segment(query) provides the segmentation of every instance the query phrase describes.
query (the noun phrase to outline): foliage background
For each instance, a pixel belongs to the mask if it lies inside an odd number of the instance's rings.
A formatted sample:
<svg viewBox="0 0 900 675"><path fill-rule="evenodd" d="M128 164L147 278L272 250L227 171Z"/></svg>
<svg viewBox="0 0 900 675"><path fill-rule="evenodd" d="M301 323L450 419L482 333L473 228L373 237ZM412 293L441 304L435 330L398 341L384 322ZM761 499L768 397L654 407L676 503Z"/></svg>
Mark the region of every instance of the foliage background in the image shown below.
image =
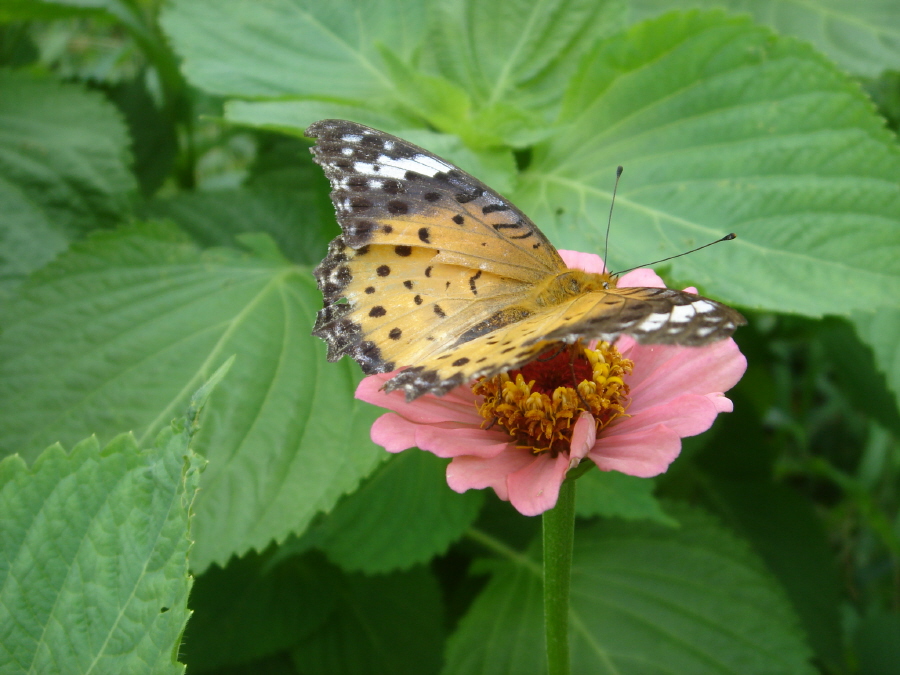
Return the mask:
<svg viewBox="0 0 900 675"><path fill-rule="evenodd" d="M721 417L711 432L685 442L682 457L655 482L590 471L580 482L573 590L573 654L575 673L891 673L900 661L900 522L898 518L900 343L900 13L891 1L575 0L334 0L3 0L0 4L0 382L0 641L0 672L170 672L247 673L541 673L542 667L538 520L520 517L491 494L453 494L444 483L442 461L414 450L391 458L367 439L376 411L353 400L356 364L326 364L323 346L308 334L321 299L310 272L337 231L325 181L310 159L301 131L317 118L346 117L401 135L455 162L517 202L558 247L600 252L615 165L624 164L609 259L618 269L665 257L735 230L739 240L661 267L671 286L691 285L746 312L751 323L735 336L751 365L732 396L736 412ZM235 361L208 401L200 430L179 418L193 394L233 354Z"/></svg>

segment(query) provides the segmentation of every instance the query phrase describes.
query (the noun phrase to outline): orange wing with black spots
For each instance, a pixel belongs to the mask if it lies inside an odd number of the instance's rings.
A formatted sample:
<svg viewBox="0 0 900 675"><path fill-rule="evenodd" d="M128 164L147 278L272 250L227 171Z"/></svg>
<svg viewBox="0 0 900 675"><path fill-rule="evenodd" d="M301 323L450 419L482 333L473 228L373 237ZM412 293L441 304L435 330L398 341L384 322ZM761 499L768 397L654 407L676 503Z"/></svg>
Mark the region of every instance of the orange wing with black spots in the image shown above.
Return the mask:
<svg viewBox="0 0 900 675"><path fill-rule="evenodd" d="M470 175L425 150L388 134L349 121L326 120L315 123L305 132L318 140L311 150L332 184L331 195L342 231L315 272L325 305L318 315L313 333L327 342L329 361L349 354L368 374L409 367L388 382L386 389L403 388L409 400L428 392L440 394L465 381L522 365L553 343L587 338L614 339L625 332L645 341L703 344L728 336L743 319L737 312L711 300L669 289L617 289L609 275L573 274L541 231L516 207Z"/></svg>

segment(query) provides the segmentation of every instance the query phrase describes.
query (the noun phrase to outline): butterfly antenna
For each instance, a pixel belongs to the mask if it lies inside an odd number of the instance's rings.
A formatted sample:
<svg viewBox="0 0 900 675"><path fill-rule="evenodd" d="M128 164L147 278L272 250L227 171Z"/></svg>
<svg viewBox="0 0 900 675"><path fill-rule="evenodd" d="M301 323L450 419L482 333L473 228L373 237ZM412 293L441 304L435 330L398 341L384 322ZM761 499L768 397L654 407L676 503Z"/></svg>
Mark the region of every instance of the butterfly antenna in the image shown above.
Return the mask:
<svg viewBox="0 0 900 675"><path fill-rule="evenodd" d="M605 239L605 249L603 258L604 262L604 266L608 264L608 259L609 237L611 226L611 221L612 215L618 183L623 171L623 166L619 165L616 171L616 178L609 212L607 229Z"/></svg>
<svg viewBox="0 0 900 675"><path fill-rule="evenodd" d="M719 239L696 248L682 253L649 263L643 264L630 268L612 273L613 276L618 276L636 269L653 265L680 257L703 249L721 242L733 240L737 237L735 233L730 233Z"/></svg>

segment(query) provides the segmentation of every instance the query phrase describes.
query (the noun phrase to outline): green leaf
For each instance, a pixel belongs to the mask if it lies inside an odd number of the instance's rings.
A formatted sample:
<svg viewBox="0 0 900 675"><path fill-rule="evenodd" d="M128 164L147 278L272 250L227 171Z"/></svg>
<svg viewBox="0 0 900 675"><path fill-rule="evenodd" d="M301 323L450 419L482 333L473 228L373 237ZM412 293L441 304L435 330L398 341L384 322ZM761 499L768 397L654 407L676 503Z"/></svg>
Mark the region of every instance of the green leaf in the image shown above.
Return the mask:
<svg viewBox="0 0 900 675"><path fill-rule="evenodd" d="M0 22L14 21L49 20L90 15L102 15L107 6L118 4L115 0L5 0L0 8Z"/></svg>
<svg viewBox="0 0 900 675"><path fill-rule="evenodd" d="M597 46L572 81L559 121L561 132L539 148L516 193L518 202L556 243L569 248L602 251L616 164L626 166L616 201L615 222L628 224L627 237L614 226L611 238L612 264L619 269L670 255L713 240L732 230L739 235L735 242L671 262L672 274L739 305L817 316L827 313L846 316L854 308L867 311L900 304L900 194L895 181L900 172L900 149L858 86L806 45L776 36L744 19L729 19L719 13L672 14L642 24Z"/></svg>
<svg viewBox="0 0 900 675"><path fill-rule="evenodd" d="M115 223L128 213L127 197L136 187L129 170L128 138L123 124L114 107L97 94L75 85L65 84L8 71L0 71L0 211L4 215L0 225L0 283L9 290L28 273L44 264L65 248L67 242L77 231Z"/></svg>
<svg viewBox="0 0 900 675"><path fill-rule="evenodd" d="M340 0L324 3L313 0L273 0L263 3L247 3L240 0L177 0L163 14L161 21L175 48L184 57L184 72L191 82L202 89L216 94L247 97L306 96L348 102L370 101L392 96L392 85L376 48L376 40L391 47L401 58L408 59L423 39L424 4L415 0Z"/></svg>
<svg viewBox="0 0 900 675"><path fill-rule="evenodd" d="M842 0L812 0L801 2L789 0L686 0L676 3L671 0L633 0L629 5L630 19L644 19L678 7L721 7L737 13L750 13L755 20L785 34L807 40L848 71L873 76L888 68L896 67L900 59L900 17L892 0L853 3Z"/></svg>
<svg viewBox="0 0 900 675"><path fill-rule="evenodd" d="M367 577L359 575L348 576L343 584L342 603L329 621L320 629L304 639L292 653L299 672L309 675L431 675L439 672L443 645L442 606L439 588L432 574L420 566L408 572L385 576Z"/></svg>
<svg viewBox="0 0 900 675"><path fill-rule="evenodd" d="M891 675L896 669L897 664L900 660L900 615L893 613L876 612L864 618L859 624L854 636L854 641L857 653L860 675Z"/></svg>
<svg viewBox="0 0 900 675"><path fill-rule="evenodd" d="M581 517L603 516L610 517L617 517L627 520L647 520L672 527L678 527L678 522L666 514L653 494L655 484L653 480L626 475L615 471L590 470L578 479L576 497L576 514Z"/></svg>
<svg viewBox="0 0 900 675"><path fill-rule="evenodd" d="M451 544L462 536L478 515L484 496L482 490L456 494L445 484L446 461L426 452L410 450L385 463L355 493L344 499L320 526L310 531L309 536L331 561L348 571L359 571L371 574L409 568L444 553Z"/></svg>
<svg viewBox="0 0 900 675"><path fill-rule="evenodd" d="M618 27L622 5L618 2L607 0L551 0L544 2L525 0L499 0L492 2L473 0L445 0L436 3L438 17L435 23L435 59L437 68L461 86L476 102L479 108L488 108L500 102L535 109L558 101L580 58L598 38Z"/></svg>
<svg viewBox="0 0 900 675"><path fill-rule="evenodd" d="M203 246L233 246L238 235L250 232L265 232L274 239L285 256L295 262L312 266L318 264L326 254L328 242L340 232L334 218L334 208L327 198L328 188L318 167L303 167L293 172L297 186L254 187L183 194L150 202L143 210L144 217L173 220Z"/></svg>
<svg viewBox="0 0 900 675"><path fill-rule="evenodd" d="M863 415L873 418L896 434L900 434L900 413L896 399L883 373L890 370L888 364L879 362L876 352L869 349L870 344L874 349L877 344L880 351L886 344L893 348L900 330L900 320L893 326L888 327L894 331L890 334L882 327L879 334L865 332L863 324L857 323L858 332L854 332L852 325L847 322L834 319L828 319L818 324L814 340L819 343L830 366L829 373L830 377L845 396L850 405ZM886 317L899 314L890 310L885 310L878 315ZM848 354L852 354L852 367L848 367ZM900 373L894 373L895 379L900 383ZM862 338L869 344L863 344Z"/></svg>
<svg viewBox="0 0 900 675"><path fill-rule="evenodd" d="M377 111L361 105L351 105L331 102L292 100L248 101L232 100L225 103L225 118L232 123L302 136L305 129L314 122L323 119L348 119L394 134L414 126L416 122L406 114L380 106Z"/></svg>
<svg viewBox="0 0 900 675"><path fill-rule="evenodd" d="M64 443L93 432L106 439L120 428L133 428L139 439L151 438L216 366L232 354L238 356L228 378L214 394L197 449L210 460L197 502L192 567L199 572L209 564L303 531L314 515L333 506L381 461L383 454L368 439L368 429L378 410L352 398L359 375L354 363L327 364L322 342L308 334L322 300L308 268L293 266L274 256L243 255L223 249L202 253L171 226L141 225L89 237L40 273L5 312L6 326L0 337L0 447L21 449L24 456L33 457L41 446L59 437Z"/></svg>
<svg viewBox="0 0 900 675"><path fill-rule="evenodd" d="M134 171L142 193L146 197L153 195L160 187L172 171L178 152L178 142L176 120L171 110L158 106L147 86L148 76L142 71L136 78L123 81L108 88L108 95L122 113L126 120L134 154Z"/></svg>
<svg viewBox="0 0 900 675"><path fill-rule="evenodd" d="M880 370L884 373L887 380L887 385L892 391L895 397L900 401L900 345L897 340L897 335L900 335L900 310L896 309L885 310L874 313L855 312L852 316L852 320L857 331L862 339L872 347L875 360Z"/></svg>
<svg viewBox="0 0 900 675"><path fill-rule="evenodd" d="M58 443L40 455L30 470L17 454L6 458L0 466L0 631L4 648L0 654L0 671L14 672L182 673L185 667L175 662L179 640L188 618L187 597L192 582L188 573L188 522L203 460L189 450L189 431L163 430L152 450L140 451L132 435L117 436L102 451L95 437L82 441L68 455Z"/></svg>
<svg viewBox="0 0 900 675"><path fill-rule="evenodd" d="M815 672L808 663L809 655L788 602L747 546L703 514L681 510L675 515L683 527L675 529L648 524L603 522L576 531L571 594L570 634L573 673L664 674L744 673L793 675ZM543 649L540 562L507 560L471 608L448 645L446 675L468 673L546 673Z"/></svg>
<svg viewBox="0 0 900 675"><path fill-rule="evenodd" d="M293 557L273 565L269 558L249 553L245 558L232 560L224 570L214 565L196 580L190 596L190 606L194 613L182 647L183 659L191 672L204 672L227 666L246 664L293 647L300 639L321 627L335 609L339 590L343 581L335 569L313 557Z"/></svg>
<svg viewBox="0 0 900 675"><path fill-rule="evenodd" d="M811 645L816 651L818 657L831 671L839 672L843 666L841 617L839 611L842 598L842 591L829 543L820 521L808 502L789 488L767 481L736 480L719 477L706 483L720 514L738 532L745 536L781 583L797 612Z"/></svg>

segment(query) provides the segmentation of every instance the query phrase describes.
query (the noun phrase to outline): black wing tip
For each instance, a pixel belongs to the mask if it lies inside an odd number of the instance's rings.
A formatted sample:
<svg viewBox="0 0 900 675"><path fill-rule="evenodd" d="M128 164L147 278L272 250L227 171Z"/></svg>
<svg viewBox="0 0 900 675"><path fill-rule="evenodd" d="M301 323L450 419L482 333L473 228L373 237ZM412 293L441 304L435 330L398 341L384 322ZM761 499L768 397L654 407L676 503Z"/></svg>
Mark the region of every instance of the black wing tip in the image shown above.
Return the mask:
<svg viewBox="0 0 900 675"><path fill-rule="evenodd" d="M312 138L320 138L350 133L358 133L370 131L377 131L370 127L353 121L341 119L334 119L330 118L317 121L308 126L304 132L304 136Z"/></svg>

